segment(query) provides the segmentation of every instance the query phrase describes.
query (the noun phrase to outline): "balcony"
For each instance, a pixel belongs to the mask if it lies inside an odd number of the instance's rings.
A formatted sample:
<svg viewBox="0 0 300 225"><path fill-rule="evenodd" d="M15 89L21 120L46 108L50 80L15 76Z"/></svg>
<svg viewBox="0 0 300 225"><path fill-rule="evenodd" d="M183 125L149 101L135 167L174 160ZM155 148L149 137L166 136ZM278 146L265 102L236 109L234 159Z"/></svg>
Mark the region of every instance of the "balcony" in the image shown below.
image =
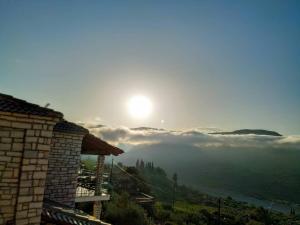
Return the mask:
<svg viewBox="0 0 300 225"><path fill-rule="evenodd" d="M88 202L103 201L107 201L110 199L110 195L107 193L107 189L102 188L100 194L95 194L95 186L96 188L95 176L91 175L87 175L89 176L79 176L78 178L77 185L75 202Z"/></svg>
<svg viewBox="0 0 300 225"><path fill-rule="evenodd" d="M106 193L106 190L104 189L102 189L101 195L95 195L95 191L82 187L78 186L76 190L76 195L75 202L86 202L103 201L107 201L110 199L110 195Z"/></svg>

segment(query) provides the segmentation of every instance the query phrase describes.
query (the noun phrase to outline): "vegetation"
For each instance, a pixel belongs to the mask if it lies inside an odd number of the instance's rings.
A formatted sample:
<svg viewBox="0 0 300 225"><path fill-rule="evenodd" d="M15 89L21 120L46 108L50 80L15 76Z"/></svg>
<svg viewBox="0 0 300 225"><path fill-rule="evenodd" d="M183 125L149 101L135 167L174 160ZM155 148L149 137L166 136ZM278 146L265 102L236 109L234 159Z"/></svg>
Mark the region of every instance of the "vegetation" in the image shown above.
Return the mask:
<svg viewBox="0 0 300 225"><path fill-rule="evenodd" d="M134 147L134 151L130 151L123 155L122 162L128 165L133 165L136 158L142 158L146 161L152 161L164 168L168 175L172 176L174 172L177 172L180 182L181 183L195 187L206 192L219 193L225 196L235 194L246 200L249 197L281 203L285 203L300 204L300 165L299 161L300 155L300 151L290 148L281 149L272 147L264 147L263 145L258 147L244 147L222 146L218 147L212 146L200 148L192 145L179 145L176 143L160 143L151 145L143 145Z"/></svg>
<svg viewBox="0 0 300 225"><path fill-rule="evenodd" d="M268 210L261 207L257 207L251 206L246 203L236 201L230 197L224 198L218 198L203 194L189 187L180 184L180 178L175 173L170 180L162 168L154 166L153 162L145 162L141 160L136 163L136 167L127 167L121 164L115 166L113 172L113 189L112 200L104 205L104 212L103 217L105 221L118 225L144 225L142 224L152 225L216 225L220 224L225 225L284 225L288 224L295 225L300 224L300 215L292 208L290 214L285 214L278 212ZM141 192L155 196L155 203L148 205L138 205L134 198Z"/></svg>
<svg viewBox="0 0 300 225"><path fill-rule="evenodd" d="M103 216L103 220L107 221L115 225L145 225L149 224L149 223L143 208L136 204L132 201L130 201L129 195L127 192L123 192L120 194L114 193L112 199L105 207L104 215Z"/></svg>

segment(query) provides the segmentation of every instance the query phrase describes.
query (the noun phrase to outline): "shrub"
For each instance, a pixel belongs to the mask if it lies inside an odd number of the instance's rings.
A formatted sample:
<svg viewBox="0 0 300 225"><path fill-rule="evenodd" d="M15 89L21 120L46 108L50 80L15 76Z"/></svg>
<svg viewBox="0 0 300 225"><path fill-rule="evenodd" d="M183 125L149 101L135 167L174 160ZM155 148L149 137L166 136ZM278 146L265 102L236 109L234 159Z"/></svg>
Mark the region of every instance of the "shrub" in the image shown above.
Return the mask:
<svg viewBox="0 0 300 225"><path fill-rule="evenodd" d="M104 214L104 220L111 223L115 225L148 225L147 217L146 216L145 211L141 207L134 203L129 200L129 195L125 192L120 195L115 194L111 202L109 202L106 206L106 208Z"/></svg>

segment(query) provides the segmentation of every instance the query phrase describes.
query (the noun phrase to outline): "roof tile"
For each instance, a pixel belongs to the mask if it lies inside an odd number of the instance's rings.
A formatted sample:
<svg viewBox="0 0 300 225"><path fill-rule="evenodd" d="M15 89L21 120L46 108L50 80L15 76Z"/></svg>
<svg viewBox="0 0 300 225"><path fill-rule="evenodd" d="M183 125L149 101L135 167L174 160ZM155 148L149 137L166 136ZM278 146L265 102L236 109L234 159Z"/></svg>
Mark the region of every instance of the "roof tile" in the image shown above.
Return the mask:
<svg viewBox="0 0 300 225"><path fill-rule="evenodd" d="M62 118L63 114L61 113L48 108L42 107L36 104L33 104L20 99L14 98L13 96L7 95L0 93L0 111L7 112L17 113L31 115L50 117Z"/></svg>
<svg viewBox="0 0 300 225"><path fill-rule="evenodd" d="M111 154L116 156L123 153L123 150L111 145L104 141L98 138L93 135L89 134L88 134L83 137L82 147L81 154L101 155L111 155Z"/></svg>
<svg viewBox="0 0 300 225"><path fill-rule="evenodd" d="M55 125L53 129L54 132L74 133L77 134L88 134L89 132L88 130L83 127L71 122L69 122L65 120L63 120Z"/></svg>

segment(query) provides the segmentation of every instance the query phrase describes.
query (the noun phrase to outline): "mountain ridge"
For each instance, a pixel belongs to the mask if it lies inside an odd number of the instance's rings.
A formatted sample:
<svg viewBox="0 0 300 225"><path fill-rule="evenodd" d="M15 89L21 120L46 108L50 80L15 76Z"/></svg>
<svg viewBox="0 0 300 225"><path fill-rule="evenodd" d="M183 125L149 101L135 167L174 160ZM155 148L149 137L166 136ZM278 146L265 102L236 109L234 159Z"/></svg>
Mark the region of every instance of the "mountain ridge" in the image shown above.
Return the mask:
<svg viewBox="0 0 300 225"><path fill-rule="evenodd" d="M246 135L250 134L259 135L278 136L283 136L279 133L274 131L272 131L261 129L240 129L238 130L226 132L216 132L210 133L208 134L213 134L230 135Z"/></svg>

